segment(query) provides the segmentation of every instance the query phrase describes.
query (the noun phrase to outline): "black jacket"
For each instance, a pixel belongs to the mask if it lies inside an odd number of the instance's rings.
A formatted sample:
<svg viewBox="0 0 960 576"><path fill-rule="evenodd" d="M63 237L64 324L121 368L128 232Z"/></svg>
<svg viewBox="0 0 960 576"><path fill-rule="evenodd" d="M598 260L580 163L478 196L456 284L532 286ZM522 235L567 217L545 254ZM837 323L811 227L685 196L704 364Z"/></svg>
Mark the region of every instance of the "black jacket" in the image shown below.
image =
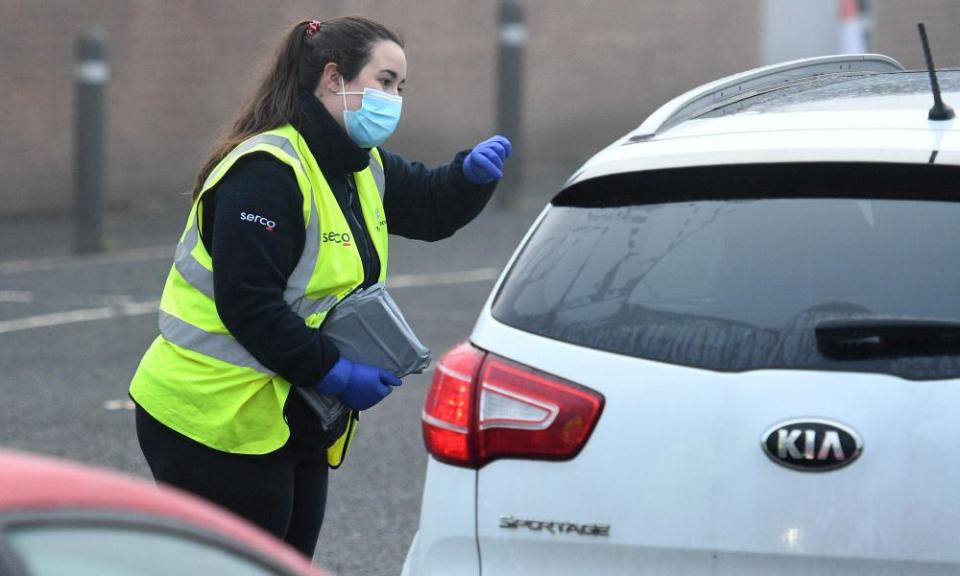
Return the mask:
<svg viewBox="0 0 960 576"><path fill-rule="evenodd" d="M312 386L319 382L340 357L336 347L317 330L307 327L282 299L286 283L302 253L305 237L301 193L291 168L266 153L246 155L232 167L215 188L203 196L201 237L213 260L215 301L220 317L232 334L256 359L297 386ZM447 238L478 215L491 196L496 184L476 186L463 177L462 162L468 151L460 151L451 163L432 169L381 149L385 175L384 211L390 233L410 238L431 241ZM368 151L355 145L313 94L305 91L301 95L302 119L294 125L306 140L349 223L365 266L365 286L376 282L381 265L359 214L359 202L349 198L357 193L347 183L351 173L365 169L370 160ZM256 215L275 223L272 230L243 215ZM358 218L348 217L351 206Z"/></svg>

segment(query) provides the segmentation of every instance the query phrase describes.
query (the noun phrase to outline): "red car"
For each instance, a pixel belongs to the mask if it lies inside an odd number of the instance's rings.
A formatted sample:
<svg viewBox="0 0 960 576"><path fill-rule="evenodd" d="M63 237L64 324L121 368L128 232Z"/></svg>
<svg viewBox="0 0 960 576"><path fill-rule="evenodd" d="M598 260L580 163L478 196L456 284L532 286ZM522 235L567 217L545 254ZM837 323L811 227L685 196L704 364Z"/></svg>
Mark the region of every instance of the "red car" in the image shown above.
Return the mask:
<svg viewBox="0 0 960 576"><path fill-rule="evenodd" d="M228 574L232 576L323 576L304 556L262 530L205 501L170 488L156 487L150 482L65 461L0 450L0 576L153 575Z"/></svg>

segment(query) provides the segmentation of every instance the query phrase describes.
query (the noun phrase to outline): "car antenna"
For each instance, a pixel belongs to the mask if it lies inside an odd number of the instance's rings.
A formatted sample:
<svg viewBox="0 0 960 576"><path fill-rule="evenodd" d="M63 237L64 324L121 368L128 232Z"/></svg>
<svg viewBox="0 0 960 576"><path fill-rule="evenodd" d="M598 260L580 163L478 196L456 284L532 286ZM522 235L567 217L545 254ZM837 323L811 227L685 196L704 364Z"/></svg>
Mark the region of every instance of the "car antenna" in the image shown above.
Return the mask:
<svg viewBox="0 0 960 576"><path fill-rule="evenodd" d="M934 97L934 106L929 110L928 117L929 120L936 121L951 120L955 115L954 110L942 102L941 92L932 58L924 24L918 22L918 28L923 48L931 85Z"/></svg>

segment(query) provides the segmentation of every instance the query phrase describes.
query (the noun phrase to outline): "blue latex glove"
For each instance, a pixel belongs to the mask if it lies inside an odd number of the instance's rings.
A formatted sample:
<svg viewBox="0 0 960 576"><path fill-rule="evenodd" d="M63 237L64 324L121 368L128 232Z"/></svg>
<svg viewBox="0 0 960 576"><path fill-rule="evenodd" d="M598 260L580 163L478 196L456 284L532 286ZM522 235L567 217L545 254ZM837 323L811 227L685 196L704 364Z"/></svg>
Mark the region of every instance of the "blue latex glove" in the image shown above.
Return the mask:
<svg viewBox="0 0 960 576"><path fill-rule="evenodd" d="M468 181L477 185L487 184L500 179L503 175L503 163L509 157L512 147L508 139L500 135L496 135L478 144L465 158L463 162L463 172Z"/></svg>
<svg viewBox="0 0 960 576"><path fill-rule="evenodd" d="M354 363L341 357L320 383L315 386L320 393L340 398L349 407L355 410L365 410L375 405L392 392L393 387L399 386L403 383L400 378L389 372L367 364Z"/></svg>

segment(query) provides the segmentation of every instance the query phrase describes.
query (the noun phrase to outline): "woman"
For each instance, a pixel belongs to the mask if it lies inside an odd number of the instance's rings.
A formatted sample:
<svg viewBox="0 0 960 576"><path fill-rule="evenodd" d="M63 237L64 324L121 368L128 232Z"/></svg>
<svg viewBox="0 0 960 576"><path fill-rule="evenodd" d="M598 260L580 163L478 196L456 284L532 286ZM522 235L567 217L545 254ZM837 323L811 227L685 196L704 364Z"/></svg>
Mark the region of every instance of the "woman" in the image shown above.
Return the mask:
<svg viewBox="0 0 960 576"><path fill-rule="evenodd" d="M387 267L387 232L429 241L445 238L474 218L490 199L511 144L498 135L456 155L452 162L432 170L377 147L394 131L401 109L400 91L407 74L402 39L383 25L356 16L296 24L282 42L275 62L225 138L200 171L194 190L194 203L165 286L159 314L161 333L145 354L131 384L139 442L155 478L210 499L256 523L312 557L325 510L328 467L340 465L360 412L373 407L402 381L377 367L350 362L317 330L331 307L354 290L384 281ZM313 388L346 407L333 422L322 423L291 387Z"/></svg>

